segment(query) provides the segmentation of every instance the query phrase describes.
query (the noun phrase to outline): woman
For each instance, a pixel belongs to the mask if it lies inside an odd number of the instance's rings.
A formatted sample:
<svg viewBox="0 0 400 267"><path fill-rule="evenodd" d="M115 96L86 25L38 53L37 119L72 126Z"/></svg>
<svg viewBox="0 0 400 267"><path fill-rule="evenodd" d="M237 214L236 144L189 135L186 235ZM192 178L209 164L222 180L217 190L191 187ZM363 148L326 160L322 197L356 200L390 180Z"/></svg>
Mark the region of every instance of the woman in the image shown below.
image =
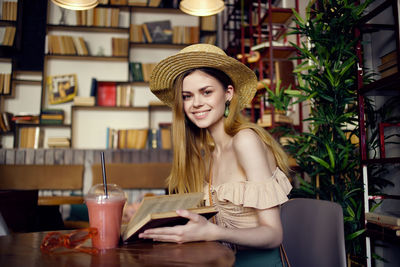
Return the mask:
<svg viewBox="0 0 400 267"><path fill-rule="evenodd" d="M173 109L173 129L174 159L171 173L168 179L170 193L204 192L207 205L213 205L217 208L216 223L207 220L203 217L185 210L175 211L181 216L189 219L187 225L152 229L143 232L139 237L158 241L179 243L204 240L217 240L237 250L238 254L248 255L249 248L262 249L258 256L267 257L267 261L281 265L278 248L282 241L282 228L280 218L279 205L285 202L291 187L286 175L288 171L287 157L281 147L266 131L254 124L245 121L240 112L254 97L257 80L255 74L243 64L228 56L220 49L214 46L205 44L198 44L187 47L174 56L169 57L158 63L152 73L150 88L157 97ZM237 256L237 265L241 258Z"/></svg>

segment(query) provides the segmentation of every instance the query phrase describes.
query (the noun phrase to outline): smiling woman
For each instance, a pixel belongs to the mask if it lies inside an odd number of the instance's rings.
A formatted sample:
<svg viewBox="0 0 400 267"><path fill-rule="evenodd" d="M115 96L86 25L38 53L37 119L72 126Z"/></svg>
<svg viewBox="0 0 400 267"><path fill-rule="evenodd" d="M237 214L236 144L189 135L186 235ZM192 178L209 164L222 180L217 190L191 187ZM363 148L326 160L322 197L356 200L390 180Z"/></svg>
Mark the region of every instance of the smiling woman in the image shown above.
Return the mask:
<svg viewBox="0 0 400 267"><path fill-rule="evenodd" d="M217 240L238 251L236 265L247 264L249 257L253 261L269 265L274 264L282 265L278 247L282 241L282 228L280 219L279 206L288 200L287 195L292 187L287 178L288 166L286 154L272 136L262 128L243 119L240 112L251 100L255 94L257 80L255 74L243 64L227 55L217 47L205 44L200 44L187 47L177 54L161 61L154 69L149 86L156 96L173 109L173 124L172 129L174 150L174 158L171 173L168 179L170 193L204 192L204 197L206 204L215 206L218 211L215 222L208 221L203 217L185 210L176 211L178 215L189 219L189 223L180 226L150 229L138 236L159 241L181 243L185 242Z"/></svg>

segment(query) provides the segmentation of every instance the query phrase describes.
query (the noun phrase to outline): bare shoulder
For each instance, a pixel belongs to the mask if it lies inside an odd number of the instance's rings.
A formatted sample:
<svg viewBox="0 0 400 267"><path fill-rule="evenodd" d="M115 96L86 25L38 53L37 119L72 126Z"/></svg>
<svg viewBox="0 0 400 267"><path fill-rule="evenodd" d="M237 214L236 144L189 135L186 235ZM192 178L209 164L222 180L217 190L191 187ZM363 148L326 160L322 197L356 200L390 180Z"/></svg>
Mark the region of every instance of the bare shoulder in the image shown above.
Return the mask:
<svg viewBox="0 0 400 267"><path fill-rule="evenodd" d="M258 148L263 145L261 144L263 143L259 136L258 137L257 133L250 129L245 129L241 130L234 136L233 141L233 146L235 150L235 151L239 152L244 150L245 151L251 152L252 147L253 148Z"/></svg>

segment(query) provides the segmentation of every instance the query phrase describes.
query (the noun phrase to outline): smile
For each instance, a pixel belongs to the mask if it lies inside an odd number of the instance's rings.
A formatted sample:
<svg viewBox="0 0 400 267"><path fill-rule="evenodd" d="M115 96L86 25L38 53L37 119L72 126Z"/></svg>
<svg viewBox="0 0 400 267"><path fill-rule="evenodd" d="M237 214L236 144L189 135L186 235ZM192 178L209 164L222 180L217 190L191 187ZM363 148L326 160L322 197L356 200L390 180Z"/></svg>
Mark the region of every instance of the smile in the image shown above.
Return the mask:
<svg viewBox="0 0 400 267"><path fill-rule="evenodd" d="M203 111L199 112L193 112L193 115L197 118L202 118L206 116L209 112L210 111Z"/></svg>

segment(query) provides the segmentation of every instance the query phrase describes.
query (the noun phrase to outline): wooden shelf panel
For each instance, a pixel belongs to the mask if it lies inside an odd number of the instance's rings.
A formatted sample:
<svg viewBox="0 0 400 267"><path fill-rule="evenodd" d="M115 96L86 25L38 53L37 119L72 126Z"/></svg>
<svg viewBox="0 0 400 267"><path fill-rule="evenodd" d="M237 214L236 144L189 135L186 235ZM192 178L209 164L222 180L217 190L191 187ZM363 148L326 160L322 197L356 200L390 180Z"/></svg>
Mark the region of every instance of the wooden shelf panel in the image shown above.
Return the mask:
<svg viewBox="0 0 400 267"><path fill-rule="evenodd" d="M108 106L72 106L72 111L83 110L92 111L90 110L97 111L106 110L110 110L119 111L117 110L126 111L147 111L149 107L145 106L141 107L126 107Z"/></svg>
<svg viewBox="0 0 400 267"><path fill-rule="evenodd" d="M38 80L26 80L14 79L13 78L12 83L16 84L29 85L37 85L41 86L42 85L42 81Z"/></svg>
<svg viewBox="0 0 400 267"><path fill-rule="evenodd" d="M72 126L69 124L54 124L36 123L16 123L15 126L16 128L29 127L34 127L51 128L69 128Z"/></svg>
<svg viewBox="0 0 400 267"><path fill-rule="evenodd" d="M54 59L73 60L78 60L97 61L107 61L124 62L129 60L127 56L126 57L118 56L89 56L69 55L61 55L47 54L45 57L46 60L50 59Z"/></svg>
<svg viewBox="0 0 400 267"><path fill-rule="evenodd" d="M386 164L400 163L400 157L394 157L392 158L375 159L371 159L363 160L360 162L363 164Z"/></svg>
<svg viewBox="0 0 400 267"><path fill-rule="evenodd" d="M148 48L165 49L181 49L191 44L181 44L163 43L144 43L130 42L130 47Z"/></svg>
<svg viewBox="0 0 400 267"><path fill-rule="evenodd" d="M131 8L131 12L152 13L159 13L178 14L186 14L180 10L181 9L173 8L166 8L152 7L134 6L127 6Z"/></svg>
<svg viewBox="0 0 400 267"><path fill-rule="evenodd" d="M271 16L272 24L280 24L287 25L291 20L294 14L290 8L271 8ZM268 10L266 10L266 14L264 16L261 20L262 24L269 23L269 17Z"/></svg>
<svg viewBox="0 0 400 267"><path fill-rule="evenodd" d="M75 31L94 32L104 32L123 33L129 33L129 27L101 27L97 26L71 25L60 25L51 24L47 25L47 30L71 31Z"/></svg>
<svg viewBox="0 0 400 267"><path fill-rule="evenodd" d="M396 73L384 78L382 78L376 81L366 85L360 88L360 93L364 95L376 95L380 96L389 95L400 95L400 73L398 72Z"/></svg>

